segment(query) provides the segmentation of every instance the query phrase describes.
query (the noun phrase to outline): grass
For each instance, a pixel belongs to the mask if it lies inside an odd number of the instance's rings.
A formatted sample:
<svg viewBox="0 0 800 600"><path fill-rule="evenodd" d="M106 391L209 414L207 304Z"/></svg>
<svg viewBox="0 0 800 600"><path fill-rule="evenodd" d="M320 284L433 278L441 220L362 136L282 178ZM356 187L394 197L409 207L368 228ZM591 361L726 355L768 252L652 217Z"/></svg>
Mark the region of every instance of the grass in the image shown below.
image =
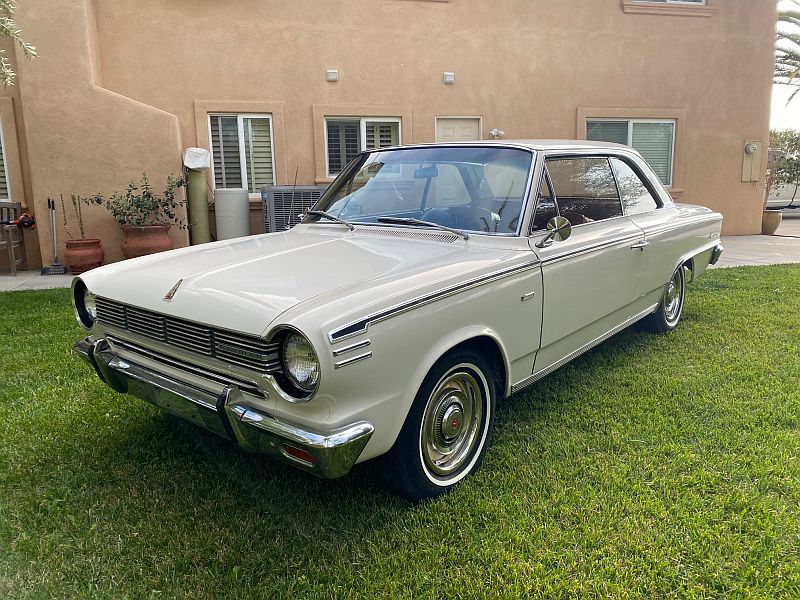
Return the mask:
<svg viewBox="0 0 800 600"><path fill-rule="evenodd" d="M602 597L798 597L800 586L800 266L717 269L690 286L683 324L669 336L655 336L628 329L500 406L495 436L482 470L442 499L413 506L388 494L377 481L374 465L359 465L347 478L327 482L235 448L232 444L173 419L142 402L110 392L69 350L81 333L73 319L66 290L0 293L0 598L129 597L253 598L557 596Z"/></svg>

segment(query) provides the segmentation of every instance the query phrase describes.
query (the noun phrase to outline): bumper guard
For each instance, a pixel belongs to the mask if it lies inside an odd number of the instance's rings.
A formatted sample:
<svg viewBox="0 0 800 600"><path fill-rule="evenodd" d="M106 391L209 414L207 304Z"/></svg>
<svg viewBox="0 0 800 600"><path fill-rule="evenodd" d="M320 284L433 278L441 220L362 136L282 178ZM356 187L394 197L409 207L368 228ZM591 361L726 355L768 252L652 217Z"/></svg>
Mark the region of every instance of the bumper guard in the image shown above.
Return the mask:
<svg viewBox="0 0 800 600"><path fill-rule="evenodd" d="M235 441L244 449L270 455L324 478L335 478L347 474L360 455L374 431L373 425L363 420L339 429L326 432L309 431L278 420L247 405L246 399L236 385L228 385L218 394L179 381L122 359L115 355L105 340L86 337L75 344L74 351L95 370L100 379L117 392L131 394L156 406L228 439Z"/></svg>

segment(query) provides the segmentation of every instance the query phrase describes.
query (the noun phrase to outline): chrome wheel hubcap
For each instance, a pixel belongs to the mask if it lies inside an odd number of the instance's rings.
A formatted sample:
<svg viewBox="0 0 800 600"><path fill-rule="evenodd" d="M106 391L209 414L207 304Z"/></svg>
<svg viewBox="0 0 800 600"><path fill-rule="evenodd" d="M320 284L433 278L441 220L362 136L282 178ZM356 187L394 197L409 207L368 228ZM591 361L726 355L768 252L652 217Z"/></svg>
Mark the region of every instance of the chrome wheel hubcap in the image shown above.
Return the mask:
<svg viewBox="0 0 800 600"><path fill-rule="evenodd" d="M421 437L421 445L422 457L426 467L434 476L446 476L455 472L469 460L479 437L483 414L484 392L481 385L475 377L468 372L459 370L446 375L435 388L429 398L423 418Z"/></svg>
<svg viewBox="0 0 800 600"><path fill-rule="evenodd" d="M663 300L665 317L668 323L672 324L677 320L681 312L682 300L682 286L681 273L679 268L674 274L665 291Z"/></svg>

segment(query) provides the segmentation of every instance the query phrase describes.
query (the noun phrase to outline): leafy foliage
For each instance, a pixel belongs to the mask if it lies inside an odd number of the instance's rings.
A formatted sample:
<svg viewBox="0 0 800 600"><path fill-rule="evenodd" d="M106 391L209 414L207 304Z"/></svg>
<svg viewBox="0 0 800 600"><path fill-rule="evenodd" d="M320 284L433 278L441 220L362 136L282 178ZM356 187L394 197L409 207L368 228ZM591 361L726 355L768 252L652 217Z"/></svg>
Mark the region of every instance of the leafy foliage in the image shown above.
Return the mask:
<svg viewBox="0 0 800 600"><path fill-rule="evenodd" d="M167 177L167 184L163 194L155 193L146 173L143 173L141 182L131 181L128 185L125 193L115 192L110 199L104 199L99 194L89 199L96 204L101 204L107 208L115 220L121 225L134 226L175 225L185 229L186 225L177 215L176 209L186 203L182 200L178 200L176 196L178 189L186 186L186 181L182 176L177 178L172 175Z"/></svg>
<svg viewBox="0 0 800 600"><path fill-rule="evenodd" d="M778 186L786 184L800 186L800 131L794 130L771 130L770 135L767 171L767 181L765 197L765 203L768 194Z"/></svg>
<svg viewBox="0 0 800 600"><path fill-rule="evenodd" d="M14 0L0 0L0 36L10 39L20 45L25 56L29 59L36 58L38 54L35 46L25 41L22 37L22 32L17 26L13 17L16 11L16 4ZM6 54L5 50L0 50L0 80L5 88L14 84L16 79L16 74L13 69Z"/></svg>
<svg viewBox="0 0 800 600"><path fill-rule="evenodd" d="M792 85L795 89L789 98L790 102L800 90L800 48L800 2L796 0L786 0L787 6L791 3L791 8L779 9L778 14L778 25L776 37L776 57L773 82L777 84Z"/></svg>

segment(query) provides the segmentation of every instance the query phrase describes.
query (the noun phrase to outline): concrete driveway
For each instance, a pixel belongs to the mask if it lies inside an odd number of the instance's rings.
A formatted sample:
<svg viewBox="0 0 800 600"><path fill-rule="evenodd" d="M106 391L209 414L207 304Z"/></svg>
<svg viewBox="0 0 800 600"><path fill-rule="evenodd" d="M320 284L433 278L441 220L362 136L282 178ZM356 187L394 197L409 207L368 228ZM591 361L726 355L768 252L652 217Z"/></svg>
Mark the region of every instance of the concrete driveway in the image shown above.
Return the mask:
<svg viewBox="0 0 800 600"><path fill-rule="evenodd" d="M725 250L716 267L728 267L746 265L759 265L793 263L800 263L800 209L784 209L781 224L775 235L769 236L758 235L746 236L723 236L722 241Z"/></svg>

